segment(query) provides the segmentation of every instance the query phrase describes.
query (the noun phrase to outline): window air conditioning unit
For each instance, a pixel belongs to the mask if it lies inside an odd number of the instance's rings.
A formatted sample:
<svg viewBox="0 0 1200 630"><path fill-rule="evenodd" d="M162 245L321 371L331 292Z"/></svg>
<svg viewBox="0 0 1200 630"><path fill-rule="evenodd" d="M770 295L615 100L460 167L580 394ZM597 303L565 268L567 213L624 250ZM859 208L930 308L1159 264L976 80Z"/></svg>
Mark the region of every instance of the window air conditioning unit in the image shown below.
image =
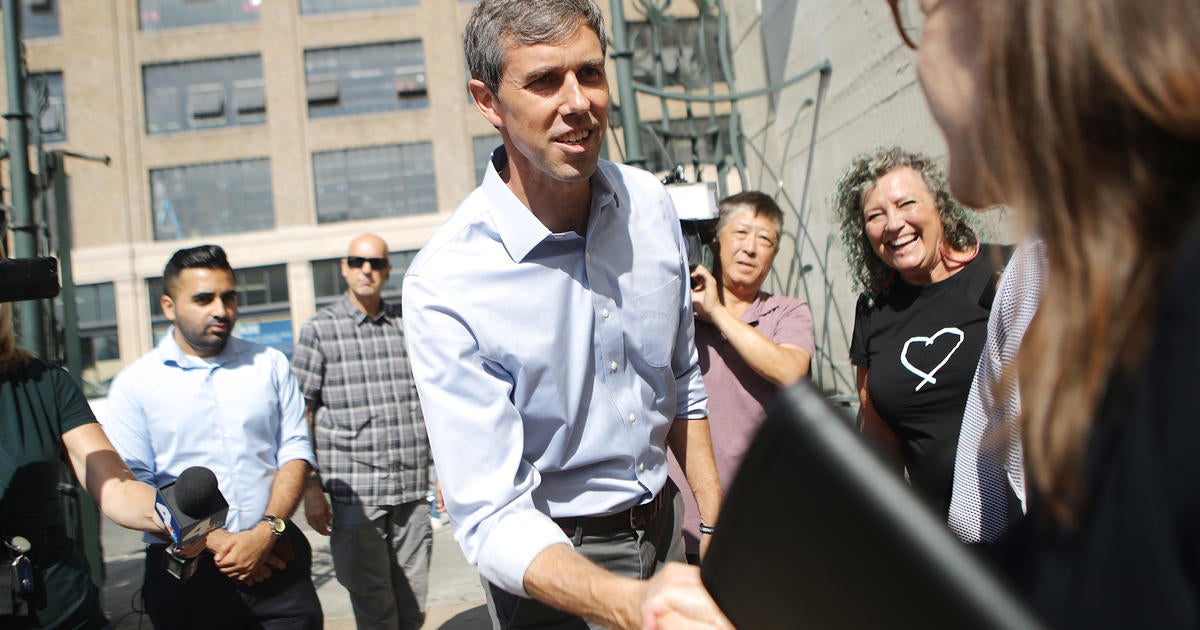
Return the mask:
<svg viewBox="0 0 1200 630"><path fill-rule="evenodd" d="M339 79L335 76L323 76L321 77L313 77L307 85L307 99L309 104L332 104L338 102L340 95Z"/></svg>
<svg viewBox="0 0 1200 630"><path fill-rule="evenodd" d="M223 118L225 114L225 95L222 87L222 91L196 90L188 94L190 115L195 119L208 119Z"/></svg>
<svg viewBox="0 0 1200 630"><path fill-rule="evenodd" d="M397 69L395 76L396 80L396 88L398 96L414 96L426 93L426 74L423 69Z"/></svg>
<svg viewBox="0 0 1200 630"><path fill-rule="evenodd" d="M234 96L237 113L241 115L257 114L264 113L266 109L265 92L261 81L256 81L244 83L234 82Z"/></svg>

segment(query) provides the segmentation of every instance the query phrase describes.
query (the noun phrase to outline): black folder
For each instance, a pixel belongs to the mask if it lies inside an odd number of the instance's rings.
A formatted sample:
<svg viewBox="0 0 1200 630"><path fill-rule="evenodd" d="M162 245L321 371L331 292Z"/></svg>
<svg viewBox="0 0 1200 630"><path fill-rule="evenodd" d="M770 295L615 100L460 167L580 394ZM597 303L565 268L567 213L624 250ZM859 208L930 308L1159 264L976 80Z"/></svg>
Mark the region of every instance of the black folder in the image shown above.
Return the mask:
<svg viewBox="0 0 1200 630"><path fill-rule="evenodd" d="M728 492L701 573L705 586L736 627L753 630L779 628L1039 628L1043 625L1003 583L925 507L896 473L888 469L853 429L850 420L807 381L780 392L768 410L768 414Z"/></svg>

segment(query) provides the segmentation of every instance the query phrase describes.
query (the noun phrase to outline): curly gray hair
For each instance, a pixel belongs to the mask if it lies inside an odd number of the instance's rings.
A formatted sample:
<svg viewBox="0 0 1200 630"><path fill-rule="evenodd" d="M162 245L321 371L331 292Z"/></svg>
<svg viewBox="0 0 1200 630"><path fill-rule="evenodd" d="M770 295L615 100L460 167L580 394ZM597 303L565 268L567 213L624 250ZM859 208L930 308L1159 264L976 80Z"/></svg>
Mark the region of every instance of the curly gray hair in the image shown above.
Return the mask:
<svg viewBox="0 0 1200 630"><path fill-rule="evenodd" d="M970 249L978 243L975 229L976 215L951 197L942 169L929 157L922 154L907 152L898 147L878 148L874 153L857 155L836 184L831 202L840 229L841 239L849 268L860 290L875 293L886 287L894 272L874 252L866 236L863 209L866 196L873 190L878 179L896 168L909 167L921 174L926 187L933 197L941 219L946 244L956 250Z"/></svg>

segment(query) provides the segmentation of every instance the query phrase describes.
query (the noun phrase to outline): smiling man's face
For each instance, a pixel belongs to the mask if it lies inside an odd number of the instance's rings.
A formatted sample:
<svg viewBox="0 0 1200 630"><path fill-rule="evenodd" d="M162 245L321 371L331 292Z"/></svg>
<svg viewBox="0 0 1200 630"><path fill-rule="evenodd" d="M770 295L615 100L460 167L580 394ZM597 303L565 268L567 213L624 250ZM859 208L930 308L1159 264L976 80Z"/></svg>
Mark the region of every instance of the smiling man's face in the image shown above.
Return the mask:
<svg viewBox="0 0 1200 630"><path fill-rule="evenodd" d="M501 132L508 148L508 165L527 191L550 190L560 184L572 184L587 180L595 171L605 134L610 96L601 44L597 35L582 20L573 35L558 44L508 45L498 94L492 94L480 82L472 88L481 111Z"/></svg>

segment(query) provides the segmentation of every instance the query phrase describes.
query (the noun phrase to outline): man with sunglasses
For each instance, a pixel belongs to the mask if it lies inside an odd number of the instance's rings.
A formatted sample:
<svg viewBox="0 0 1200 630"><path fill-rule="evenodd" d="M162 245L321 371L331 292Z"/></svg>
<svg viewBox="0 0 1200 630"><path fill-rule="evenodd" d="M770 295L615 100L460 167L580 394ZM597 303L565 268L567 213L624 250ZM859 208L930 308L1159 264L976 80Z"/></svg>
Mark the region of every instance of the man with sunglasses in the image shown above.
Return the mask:
<svg viewBox="0 0 1200 630"><path fill-rule="evenodd" d="M337 579L348 589L359 628L419 628L423 623L432 545L430 506L426 500L430 461L428 441L406 354L399 306L384 302L382 292L391 270L386 241L371 233L354 238L340 267L348 289L338 301L317 313L302 329L293 358L293 368L307 404L308 416L321 473L313 476L304 494L306 519L318 533L329 535Z"/></svg>

